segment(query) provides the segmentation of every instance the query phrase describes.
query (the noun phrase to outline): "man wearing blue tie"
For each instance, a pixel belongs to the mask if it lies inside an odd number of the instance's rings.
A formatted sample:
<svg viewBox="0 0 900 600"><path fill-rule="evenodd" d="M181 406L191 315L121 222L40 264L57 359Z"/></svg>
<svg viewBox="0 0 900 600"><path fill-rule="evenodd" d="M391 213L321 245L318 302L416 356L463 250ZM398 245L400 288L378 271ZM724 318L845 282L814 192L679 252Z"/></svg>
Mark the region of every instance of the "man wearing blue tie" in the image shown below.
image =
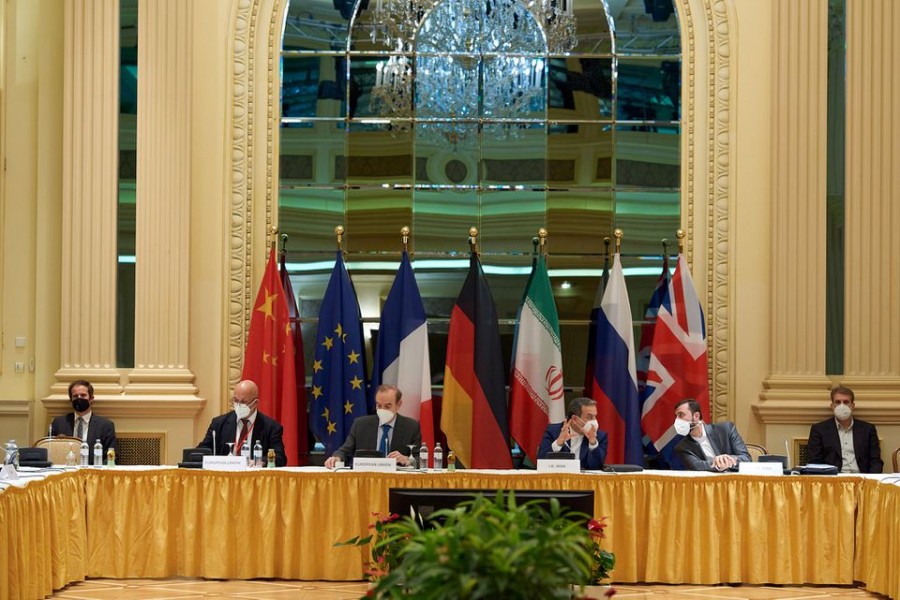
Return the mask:
<svg viewBox="0 0 900 600"><path fill-rule="evenodd" d="M338 460L349 463L357 450L379 450L384 456L395 459L401 465L409 465L409 446L414 444L417 449L421 444L421 435L419 423L415 420L399 414L402 393L396 386L384 384L378 387L375 395L377 414L360 417L354 420L347 438L341 448L325 461L324 467L334 468Z"/></svg>
<svg viewBox="0 0 900 600"><path fill-rule="evenodd" d="M601 470L604 464L608 445L607 434L599 429L597 419L597 406L593 399L582 397L573 400L568 404L566 422L547 425L538 452L538 459L545 458L549 452L570 452L580 459L582 470Z"/></svg>

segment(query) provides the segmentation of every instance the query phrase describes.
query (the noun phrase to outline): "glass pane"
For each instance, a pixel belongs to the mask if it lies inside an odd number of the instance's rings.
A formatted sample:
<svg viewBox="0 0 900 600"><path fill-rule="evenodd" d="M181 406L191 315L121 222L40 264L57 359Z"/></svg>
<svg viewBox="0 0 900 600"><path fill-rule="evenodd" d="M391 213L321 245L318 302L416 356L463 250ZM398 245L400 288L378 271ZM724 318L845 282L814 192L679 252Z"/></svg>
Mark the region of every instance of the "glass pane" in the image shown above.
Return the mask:
<svg viewBox="0 0 900 600"><path fill-rule="evenodd" d="M408 188L402 189L364 188L347 190L347 234L345 248L351 253L400 252L400 231L403 226L410 226L412 222L412 190Z"/></svg>
<svg viewBox="0 0 900 600"><path fill-rule="evenodd" d="M630 255L639 254L660 255L661 239L673 241L675 232L680 226L680 194L676 191L667 192L645 191L618 191L616 197L614 226L620 228L624 231L623 251Z"/></svg>
<svg viewBox="0 0 900 600"><path fill-rule="evenodd" d="M469 227L478 226L478 195L475 189L460 188L441 190L416 190L414 196L414 216L413 235L415 239L415 249L418 254L427 253L467 253L466 241Z"/></svg>
<svg viewBox="0 0 900 600"><path fill-rule="evenodd" d="M549 114L550 118L562 120L588 120L611 119L613 109L612 72L612 58L581 58L572 57L564 59L552 59L549 64L549 97L550 103Z"/></svg>
<svg viewBox="0 0 900 600"><path fill-rule="evenodd" d="M403 184L408 185L412 183L413 167L413 151L412 132L408 130L401 130L384 123L350 123L348 137L348 154L349 158L347 180L349 184L392 185Z"/></svg>
<svg viewBox="0 0 900 600"><path fill-rule="evenodd" d="M303 0L291 2L286 15L283 42L283 50L288 51L309 52L335 50L343 50L346 45L346 39L354 0Z"/></svg>
<svg viewBox="0 0 900 600"><path fill-rule="evenodd" d="M465 60L450 56L420 56L416 58L415 100L417 117L425 119L475 119L480 116L479 103L479 67L477 59Z"/></svg>
<svg viewBox="0 0 900 600"><path fill-rule="evenodd" d="M557 186L586 186L607 187L612 185L613 134L611 126L599 124L571 123L555 123L549 128L548 141L548 185Z"/></svg>
<svg viewBox="0 0 900 600"><path fill-rule="evenodd" d="M482 191L481 202L481 224L479 238L479 245L484 252L499 253L530 254L532 250L532 239L546 222L546 193L542 191L514 190Z"/></svg>
<svg viewBox="0 0 900 600"><path fill-rule="evenodd" d="M297 189L282 187L279 192L279 232L289 235L288 249L302 248L307 252L330 252L336 248L336 239L333 232L335 226L344 224L344 211L345 205L344 190L339 188L307 188Z"/></svg>
<svg viewBox="0 0 900 600"><path fill-rule="evenodd" d="M400 55L380 59L373 57L359 57L351 59L349 84L350 118L409 118L411 114L412 99L411 86L412 76L412 58Z"/></svg>
<svg viewBox="0 0 900 600"><path fill-rule="evenodd" d="M299 118L322 117L343 118L346 113L346 98L343 74L340 65L344 64L342 56L307 56L290 56L282 58L282 118Z"/></svg>
<svg viewBox="0 0 900 600"><path fill-rule="evenodd" d="M417 185L434 186L475 186L478 182L478 159L480 137L478 125L474 123L424 123L418 122L415 131L416 146L415 181Z"/></svg>
<svg viewBox="0 0 900 600"><path fill-rule="evenodd" d="M550 249L555 254L573 254L578 255L603 253L602 237L610 235L613 229L613 206L612 191L602 191L581 188L561 191L550 190L547 196L547 228L550 235ZM568 259L562 264L556 263L557 257L553 265L560 266L568 265ZM576 260L574 265L581 266L580 261Z"/></svg>
<svg viewBox="0 0 900 600"><path fill-rule="evenodd" d="M676 56L680 54L680 35L678 19L673 0L646 0L642 3L615 3L611 9L615 23L616 53L621 56L630 55L657 55Z"/></svg>
<svg viewBox="0 0 900 600"><path fill-rule="evenodd" d="M579 54L612 54L612 38L608 18L603 0L577 0L574 4L574 13L576 21L576 30L577 44L572 52Z"/></svg>
<svg viewBox="0 0 900 600"><path fill-rule="evenodd" d="M280 152L279 173L281 186L327 186L343 184L343 169L337 173L335 157L343 157L343 136L334 134L335 126L343 127L343 122L318 121L293 125L283 125L280 131Z"/></svg>
<svg viewBox="0 0 900 600"><path fill-rule="evenodd" d="M677 121L680 117L680 84L681 62L676 59L651 59L623 58L618 60L617 101L617 119L627 121Z"/></svg>
<svg viewBox="0 0 900 600"><path fill-rule="evenodd" d="M488 124L484 126L482 148L482 183L486 186L525 186L543 188L546 176L547 141L544 124L528 125Z"/></svg>
<svg viewBox="0 0 900 600"><path fill-rule="evenodd" d="M680 157L680 137L677 130L673 133L661 131L653 124L629 126L625 125L617 127L616 136L616 188L620 188L633 186L677 189L680 185L681 172Z"/></svg>

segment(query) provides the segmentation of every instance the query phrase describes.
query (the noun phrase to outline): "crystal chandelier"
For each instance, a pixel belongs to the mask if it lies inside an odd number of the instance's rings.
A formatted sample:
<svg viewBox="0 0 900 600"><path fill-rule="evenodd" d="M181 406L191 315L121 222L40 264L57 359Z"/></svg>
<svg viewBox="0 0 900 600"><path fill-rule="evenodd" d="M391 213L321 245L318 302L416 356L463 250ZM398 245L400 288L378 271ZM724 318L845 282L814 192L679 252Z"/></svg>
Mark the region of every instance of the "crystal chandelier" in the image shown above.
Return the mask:
<svg viewBox="0 0 900 600"><path fill-rule="evenodd" d="M546 106L546 53L565 53L576 45L575 22L571 0L377 0L371 19L372 42L384 42L396 53L377 64L371 99L371 108L377 115L401 119L392 123L392 130L409 130L414 105L418 124L417 135L431 133L431 141L444 140L455 146L476 132L481 119L504 120L538 118ZM518 127L507 125L502 127L505 137L514 137Z"/></svg>

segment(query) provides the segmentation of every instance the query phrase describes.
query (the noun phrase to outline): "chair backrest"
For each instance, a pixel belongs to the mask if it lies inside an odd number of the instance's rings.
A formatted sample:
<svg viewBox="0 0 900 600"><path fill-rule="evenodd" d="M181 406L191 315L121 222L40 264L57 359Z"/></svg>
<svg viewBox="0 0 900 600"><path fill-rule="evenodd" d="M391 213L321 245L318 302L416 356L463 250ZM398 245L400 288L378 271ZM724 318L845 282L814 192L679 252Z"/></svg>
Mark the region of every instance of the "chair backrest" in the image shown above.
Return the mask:
<svg viewBox="0 0 900 600"><path fill-rule="evenodd" d="M893 472L900 473L900 447L897 447L892 454Z"/></svg>
<svg viewBox="0 0 900 600"><path fill-rule="evenodd" d="M758 462L758 457L762 455L768 454L766 448L762 445L750 443L746 443L747 450L753 462Z"/></svg>
<svg viewBox="0 0 900 600"><path fill-rule="evenodd" d="M82 439L69 436L55 436L51 438L42 438L36 441L33 446L39 448L46 448L48 452L49 461L55 465L65 465L68 453L71 449L78 461Z"/></svg>

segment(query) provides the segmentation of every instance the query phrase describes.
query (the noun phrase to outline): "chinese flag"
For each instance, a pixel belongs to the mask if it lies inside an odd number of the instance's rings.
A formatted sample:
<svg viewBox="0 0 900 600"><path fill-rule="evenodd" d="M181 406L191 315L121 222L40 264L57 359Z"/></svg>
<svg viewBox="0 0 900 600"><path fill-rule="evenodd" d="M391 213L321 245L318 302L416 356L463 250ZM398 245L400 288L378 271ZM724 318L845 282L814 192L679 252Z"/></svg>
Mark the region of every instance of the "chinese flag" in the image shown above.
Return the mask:
<svg viewBox="0 0 900 600"><path fill-rule="evenodd" d="M254 381L259 387L259 411L281 423L284 429L283 438L288 466L299 465L298 444L298 409L295 364L295 352L287 304L273 248L270 253L263 279L252 312L242 378Z"/></svg>

